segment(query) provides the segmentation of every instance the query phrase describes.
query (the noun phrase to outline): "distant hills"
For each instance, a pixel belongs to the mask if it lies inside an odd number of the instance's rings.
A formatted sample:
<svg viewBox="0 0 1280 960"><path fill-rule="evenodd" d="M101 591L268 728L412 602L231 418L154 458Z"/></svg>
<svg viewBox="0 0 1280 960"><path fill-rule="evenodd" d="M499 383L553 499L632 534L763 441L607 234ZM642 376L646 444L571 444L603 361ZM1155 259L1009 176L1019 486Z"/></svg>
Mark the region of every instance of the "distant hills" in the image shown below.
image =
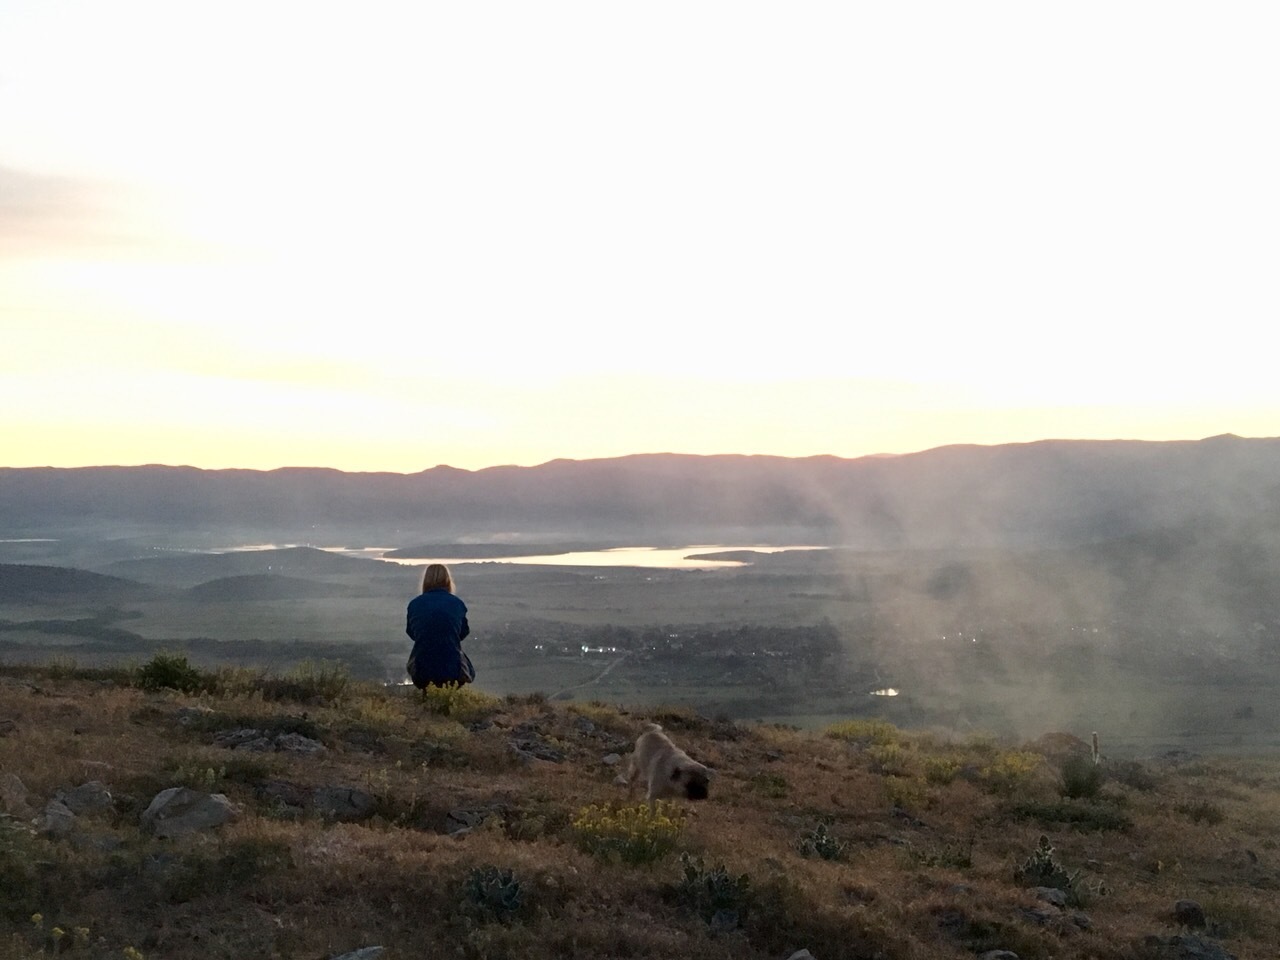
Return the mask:
<svg viewBox="0 0 1280 960"><path fill-rule="evenodd" d="M50 536L69 529L244 530L299 539L348 533L375 545L400 547L455 538L533 538L543 543L604 538L642 542L805 542L888 548L1071 545L1183 526L1192 520L1233 526L1280 511L1280 438L1249 439L1226 435L1194 442L1052 441L994 446L948 446L910 455L851 459L652 454L587 461L558 460L532 467L503 466L470 472L443 466L408 475L297 468L268 471L199 469L183 467L0 468L0 536Z"/></svg>

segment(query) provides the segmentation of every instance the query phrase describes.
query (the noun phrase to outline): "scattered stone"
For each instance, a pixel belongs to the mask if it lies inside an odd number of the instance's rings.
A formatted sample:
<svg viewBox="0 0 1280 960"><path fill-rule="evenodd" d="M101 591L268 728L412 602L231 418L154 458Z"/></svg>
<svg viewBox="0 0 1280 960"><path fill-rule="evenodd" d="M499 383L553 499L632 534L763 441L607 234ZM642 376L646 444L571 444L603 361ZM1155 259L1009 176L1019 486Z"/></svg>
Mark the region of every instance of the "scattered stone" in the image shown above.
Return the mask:
<svg viewBox="0 0 1280 960"><path fill-rule="evenodd" d="M1015 952L999 949L985 952L979 956L979 960L1021 960Z"/></svg>
<svg viewBox="0 0 1280 960"><path fill-rule="evenodd" d="M225 795L204 793L184 787L171 787L156 795L141 816L142 828L160 838L171 837L211 829L226 823L235 818L238 812Z"/></svg>
<svg viewBox="0 0 1280 960"><path fill-rule="evenodd" d="M77 815L113 809L113 798L106 786L99 781L91 781L69 791L60 791L56 797Z"/></svg>
<svg viewBox="0 0 1280 960"><path fill-rule="evenodd" d="M1061 909L1065 909L1067 905L1067 896L1065 892L1059 889L1052 887L1037 887L1033 890L1038 900L1048 903Z"/></svg>
<svg viewBox="0 0 1280 960"><path fill-rule="evenodd" d="M575 717L574 724L578 732L585 735L590 735L596 732L596 725L589 718L579 715Z"/></svg>
<svg viewBox="0 0 1280 960"><path fill-rule="evenodd" d="M189 726L215 712L210 707L202 705L194 705L192 706L184 706L177 709L174 714L174 718L180 725Z"/></svg>
<svg viewBox="0 0 1280 960"><path fill-rule="evenodd" d="M816 960L816 958L812 955L808 949L802 949L792 954L787 960Z"/></svg>
<svg viewBox="0 0 1280 960"><path fill-rule="evenodd" d="M1180 899L1174 905L1173 909L1174 919L1181 925L1192 928L1203 928L1206 924L1206 919L1203 908L1197 901L1189 899Z"/></svg>
<svg viewBox="0 0 1280 960"><path fill-rule="evenodd" d="M1047 926L1053 923L1055 915L1045 910L1021 908L1017 912L1022 918L1040 926Z"/></svg>
<svg viewBox="0 0 1280 960"><path fill-rule="evenodd" d="M356 788L336 786L324 786L316 789L312 797L313 807L327 819L349 822L363 820L372 816L376 805L376 800L371 794Z"/></svg>
<svg viewBox="0 0 1280 960"><path fill-rule="evenodd" d="M1092 920L1088 915L1082 912L1077 911L1069 914L1069 920L1078 927L1083 930L1087 930L1092 928Z"/></svg>
<svg viewBox="0 0 1280 960"><path fill-rule="evenodd" d="M616 766L622 759L621 755L617 753L610 753L602 758L602 763L607 766Z"/></svg>
<svg viewBox="0 0 1280 960"><path fill-rule="evenodd" d="M17 731L17 724L14 719L0 719L0 737L7 736Z"/></svg>
<svg viewBox="0 0 1280 960"><path fill-rule="evenodd" d="M385 947L379 946L371 946L362 948L340 955L336 955L330 960L374 960L383 953Z"/></svg>
<svg viewBox="0 0 1280 960"><path fill-rule="evenodd" d="M1237 960L1236 956L1215 942L1192 935L1178 935L1163 937L1156 935L1149 935L1142 941L1153 960L1221 960Z"/></svg>
<svg viewBox="0 0 1280 960"><path fill-rule="evenodd" d="M505 816L505 808L499 805L487 807L466 809L456 809L449 811L446 818L445 833L456 837L463 836L482 824L485 820L494 815Z"/></svg>
<svg viewBox="0 0 1280 960"><path fill-rule="evenodd" d="M522 759L536 759L556 763L565 761L565 754L539 738L522 738L509 741L510 748Z"/></svg>
<svg viewBox="0 0 1280 960"><path fill-rule="evenodd" d="M286 807L296 808L300 811L308 805L312 795L307 788L282 780L269 780L261 784L256 791L258 798L263 800L274 801Z"/></svg>
<svg viewBox="0 0 1280 960"><path fill-rule="evenodd" d="M213 743L217 746L233 749L266 739L262 731L249 728L244 728L233 731L225 731L216 735Z"/></svg>
<svg viewBox="0 0 1280 960"><path fill-rule="evenodd" d="M0 776L0 811L16 817L27 819L33 817L35 812L29 804L30 795L25 786L17 775L3 772Z"/></svg>
<svg viewBox="0 0 1280 960"><path fill-rule="evenodd" d="M76 817L74 812L58 799L48 801L36 824L37 831L43 834L60 837L70 834L74 828Z"/></svg>
<svg viewBox="0 0 1280 960"><path fill-rule="evenodd" d="M280 751L310 755L323 752L327 749L323 743L296 733L284 733L278 735L274 741L274 748Z"/></svg>
<svg viewBox="0 0 1280 960"><path fill-rule="evenodd" d="M229 749L256 752L273 752L278 751L310 755L324 752L327 748L320 742L296 733L283 733L271 736L257 729L243 728L238 730L224 732L214 737L214 745Z"/></svg>

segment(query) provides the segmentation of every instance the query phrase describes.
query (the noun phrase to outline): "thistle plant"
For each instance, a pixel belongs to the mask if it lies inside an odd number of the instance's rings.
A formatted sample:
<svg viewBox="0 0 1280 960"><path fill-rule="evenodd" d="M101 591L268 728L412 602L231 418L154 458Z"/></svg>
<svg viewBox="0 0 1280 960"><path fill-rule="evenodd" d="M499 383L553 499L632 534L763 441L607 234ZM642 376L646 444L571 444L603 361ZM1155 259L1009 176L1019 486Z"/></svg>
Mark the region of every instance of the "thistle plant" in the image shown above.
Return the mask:
<svg viewBox="0 0 1280 960"><path fill-rule="evenodd" d="M681 809L669 801L658 801L651 810L647 804L590 806L580 810L572 822L572 829L579 845L584 851L603 859L615 859L634 865L654 862L666 856L675 849L683 833L686 816Z"/></svg>

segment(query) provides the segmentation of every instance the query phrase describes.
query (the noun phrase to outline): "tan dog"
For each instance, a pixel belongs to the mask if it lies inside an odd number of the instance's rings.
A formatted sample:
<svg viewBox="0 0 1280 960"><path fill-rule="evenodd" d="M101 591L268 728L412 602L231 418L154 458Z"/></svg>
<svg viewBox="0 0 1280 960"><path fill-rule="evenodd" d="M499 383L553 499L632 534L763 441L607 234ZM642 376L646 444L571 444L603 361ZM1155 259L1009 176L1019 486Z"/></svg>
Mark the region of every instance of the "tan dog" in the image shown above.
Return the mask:
<svg viewBox="0 0 1280 960"><path fill-rule="evenodd" d="M660 725L650 722L636 741L634 752L628 758L626 777L629 796L634 796L636 788L642 781L646 787L648 800L651 810L658 799L682 797L692 800L702 800L708 796L708 783L711 773L707 767L691 758L664 734Z"/></svg>

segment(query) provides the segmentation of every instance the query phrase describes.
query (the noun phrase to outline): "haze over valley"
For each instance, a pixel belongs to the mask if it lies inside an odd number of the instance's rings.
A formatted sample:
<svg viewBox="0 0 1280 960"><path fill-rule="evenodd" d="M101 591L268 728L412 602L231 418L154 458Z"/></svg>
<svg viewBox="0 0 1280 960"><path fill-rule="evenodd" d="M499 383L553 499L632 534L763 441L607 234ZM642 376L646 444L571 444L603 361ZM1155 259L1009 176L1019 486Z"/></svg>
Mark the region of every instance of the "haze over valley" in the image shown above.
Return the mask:
<svg viewBox="0 0 1280 960"><path fill-rule="evenodd" d="M86 665L138 660L160 650L181 651L197 662L285 667L306 660L339 660L356 676L400 682L406 650L402 618L423 561L448 557L470 611L480 688L622 703L681 703L709 713L814 726L847 714L884 716L902 725L999 732L1104 731L1112 748L1138 752L1183 745L1232 749L1280 744L1280 715L1272 697L1280 666L1280 441L1219 437L1191 443L1077 442L946 448L895 458L638 457L469 472L439 468L410 476L313 470L205 471L165 467L0 470L0 657L11 662L63 657ZM619 547L662 548L689 568L614 565Z"/></svg>

